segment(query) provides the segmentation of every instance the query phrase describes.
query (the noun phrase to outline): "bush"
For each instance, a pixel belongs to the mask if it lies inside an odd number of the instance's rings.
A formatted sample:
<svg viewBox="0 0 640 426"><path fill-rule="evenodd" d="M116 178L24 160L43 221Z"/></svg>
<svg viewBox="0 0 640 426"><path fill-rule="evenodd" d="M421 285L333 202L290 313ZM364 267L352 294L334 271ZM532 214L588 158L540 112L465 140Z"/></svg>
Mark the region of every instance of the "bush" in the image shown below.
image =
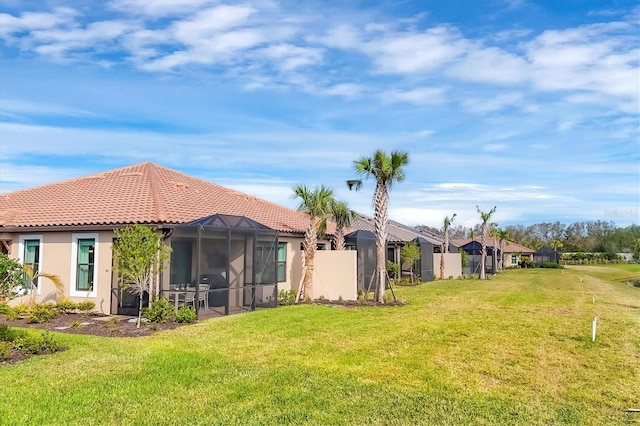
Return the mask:
<svg viewBox="0 0 640 426"><path fill-rule="evenodd" d="M51 304L35 304L27 313L26 318L28 323L36 323L41 324L47 322L53 318L57 316L58 312L55 306Z"/></svg>
<svg viewBox="0 0 640 426"><path fill-rule="evenodd" d="M76 306L77 309L87 314L94 310L95 308L95 302L87 300L85 300L85 301L77 303Z"/></svg>
<svg viewBox="0 0 640 426"><path fill-rule="evenodd" d="M386 267L388 273L391 278L398 278L399 270L399 265L389 260L387 260Z"/></svg>
<svg viewBox="0 0 640 426"><path fill-rule="evenodd" d="M59 344L52 333L45 331L40 336L38 340L39 346L40 346L39 351L47 351L52 353L57 351L59 347Z"/></svg>
<svg viewBox="0 0 640 426"><path fill-rule="evenodd" d="M151 322L156 323L165 323L174 319L175 317L175 310L174 305L170 303L168 299L163 297L155 300L151 303L151 307L145 309L143 313L146 318Z"/></svg>
<svg viewBox="0 0 640 426"><path fill-rule="evenodd" d="M18 350L24 354L37 354L40 348L39 338L27 334L19 337L13 342L13 346Z"/></svg>
<svg viewBox="0 0 640 426"><path fill-rule="evenodd" d="M59 345L52 333L48 332L44 332L37 336L29 334L24 334L16 338L13 343L14 347L24 354L28 354L32 355L44 352L55 352L59 349Z"/></svg>
<svg viewBox="0 0 640 426"><path fill-rule="evenodd" d="M542 268L562 268L558 263L554 262L544 262L539 266Z"/></svg>
<svg viewBox="0 0 640 426"><path fill-rule="evenodd" d="M12 299L19 295L21 291L25 286L24 271L18 261L9 257L9 256L3 253L0 253L0 298Z"/></svg>
<svg viewBox="0 0 640 426"><path fill-rule="evenodd" d="M519 266L522 268L533 268L535 267L535 263L531 260L527 258L522 258L519 263Z"/></svg>
<svg viewBox="0 0 640 426"><path fill-rule="evenodd" d="M7 342L11 341L10 339L11 331L10 327L8 325L0 323L0 341L3 342Z"/></svg>
<svg viewBox="0 0 640 426"><path fill-rule="evenodd" d="M178 323L192 323L196 321L197 317L197 313L192 307L188 306L181 306L178 310L175 316Z"/></svg>
<svg viewBox="0 0 640 426"><path fill-rule="evenodd" d="M7 304L9 303L4 302L0 302L0 314L7 314L7 312L12 308Z"/></svg>
<svg viewBox="0 0 640 426"><path fill-rule="evenodd" d="M11 356L11 352L13 347L9 342L4 341L0 341L0 361L3 361L7 359Z"/></svg>
<svg viewBox="0 0 640 426"><path fill-rule="evenodd" d="M68 314L75 310L77 308L77 304L69 299L63 299L59 301L58 301L56 305L56 307L61 314Z"/></svg>
<svg viewBox="0 0 640 426"><path fill-rule="evenodd" d="M295 301L296 294L295 290L291 289L289 290L281 290L278 294L278 304L282 306L283 305L292 305Z"/></svg>

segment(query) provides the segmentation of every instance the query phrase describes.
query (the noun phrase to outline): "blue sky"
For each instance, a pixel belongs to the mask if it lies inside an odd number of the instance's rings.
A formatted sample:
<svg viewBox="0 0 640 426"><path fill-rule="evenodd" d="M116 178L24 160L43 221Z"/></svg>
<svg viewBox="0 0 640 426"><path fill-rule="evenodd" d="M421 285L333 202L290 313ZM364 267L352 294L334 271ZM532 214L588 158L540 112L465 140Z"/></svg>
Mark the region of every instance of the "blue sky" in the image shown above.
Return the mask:
<svg viewBox="0 0 640 426"><path fill-rule="evenodd" d="M0 191L6 192L146 161L151 161L294 208L291 186L298 183L329 185L356 210L371 215L372 181L358 193L348 191L344 182L354 177L353 161L378 149L409 151L410 160L405 181L392 188L389 217L410 224L440 225L445 215L457 214L456 223L471 226L477 222L476 204L486 211L497 205L496 221L501 225L546 221L611 220L620 226L640 222L640 36L640 10L636 0L606 1L557 0L359 1L224 1L114 0L101 2L3 0L0 6Z"/></svg>

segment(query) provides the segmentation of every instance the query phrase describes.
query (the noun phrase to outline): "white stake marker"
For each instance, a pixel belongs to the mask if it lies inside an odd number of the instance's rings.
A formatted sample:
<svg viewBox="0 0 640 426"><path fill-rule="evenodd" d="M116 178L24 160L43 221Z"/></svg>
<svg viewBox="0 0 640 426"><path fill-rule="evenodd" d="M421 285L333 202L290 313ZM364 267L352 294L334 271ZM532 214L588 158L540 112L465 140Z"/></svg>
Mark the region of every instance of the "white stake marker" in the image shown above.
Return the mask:
<svg viewBox="0 0 640 426"><path fill-rule="evenodd" d="M597 321L597 317L594 317L593 323L592 326L592 342L595 342L596 336Z"/></svg>

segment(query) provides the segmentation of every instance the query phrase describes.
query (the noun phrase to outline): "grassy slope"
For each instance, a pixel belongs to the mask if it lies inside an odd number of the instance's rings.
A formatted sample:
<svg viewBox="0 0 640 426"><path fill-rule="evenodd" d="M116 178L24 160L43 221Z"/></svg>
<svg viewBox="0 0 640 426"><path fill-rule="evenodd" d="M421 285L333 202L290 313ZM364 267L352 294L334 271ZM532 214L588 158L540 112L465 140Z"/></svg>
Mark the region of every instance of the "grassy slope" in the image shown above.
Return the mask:
<svg viewBox="0 0 640 426"><path fill-rule="evenodd" d="M471 424L623 424L640 421L640 414L625 413L626 408L640 408L640 290L614 280L640 274L638 266L632 269L599 267L558 270L511 271L487 281L444 281L398 290L411 304L401 308L349 309L325 306L295 306L206 321L196 325L165 332L147 338L123 339L60 335L69 351L0 368L0 424L19 424ZM592 317L599 316L598 340L590 342Z"/></svg>

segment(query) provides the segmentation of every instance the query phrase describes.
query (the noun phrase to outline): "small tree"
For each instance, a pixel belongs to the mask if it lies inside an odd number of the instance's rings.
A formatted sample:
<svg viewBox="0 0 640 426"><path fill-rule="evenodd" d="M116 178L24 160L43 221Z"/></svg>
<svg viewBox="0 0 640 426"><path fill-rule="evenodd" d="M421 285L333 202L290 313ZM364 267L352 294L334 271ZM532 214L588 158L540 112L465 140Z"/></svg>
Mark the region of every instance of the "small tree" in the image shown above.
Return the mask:
<svg viewBox="0 0 640 426"><path fill-rule="evenodd" d="M35 305L35 300L36 292L37 288L36 283L39 278L46 278L52 282L56 288L57 301L60 301L63 297L64 285L60 277L56 275L43 272L37 272L33 270L30 266L26 265L21 265L22 270L27 282L30 287L30 305Z"/></svg>
<svg viewBox="0 0 640 426"><path fill-rule="evenodd" d="M481 264L479 278L484 280L486 277L485 264L487 255L486 248L487 239L489 235L489 221L491 217L496 211L496 205L488 212L484 212L480 210L478 206L476 206L482 222L480 226L481 248L482 246L481 255Z"/></svg>
<svg viewBox="0 0 640 426"><path fill-rule="evenodd" d="M336 223L335 242L335 246L336 250L345 250L344 232L345 228L349 228L353 220L356 216L356 212L350 209L345 201L336 201L331 204L330 211L331 219Z"/></svg>
<svg viewBox="0 0 640 426"><path fill-rule="evenodd" d="M634 241L632 249L633 253L633 258L636 262L640 263L640 238L638 238Z"/></svg>
<svg viewBox="0 0 640 426"><path fill-rule="evenodd" d="M401 259L403 263L403 266L408 264L410 272L411 281L412 285L414 283L413 268L414 262L421 257L420 251L420 247L416 243L412 241L402 247L400 254Z"/></svg>
<svg viewBox="0 0 640 426"><path fill-rule="evenodd" d="M18 296L21 290L27 286L26 278L22 267L18 261L1 252L0 255L0 301L7 299L10 300Z"/></svg>
<svg viewBox="0 0 640 426"><path fill-rule="evenodd" d="M158 233L156 228L135 224L136 225L114 230L116 237L112 249L122 287L140 297L137 327L140 328L143 304L143 296L145 292L149 293L152 277L161 272L164 264L171 252L171 248L164 243L162 236Z"/></svg>
<svg viewBox="0 0 640 426"><path fill-rule="evenodd" d="M446 216L443 221L443 232L444 238L441 251L440 266L440 279L444 279L445 271L445 256L448 252L449 246L450 231L450 227L457 214L455 213L450 217Z"/></svg>
<svg viewBox="0 0 640 426"><path fill-rule="evenodd" d="M304 300L309 301L313 298L313 286L314 264L318 238L325 235L327 217L331 212L331 208L335 202L334 197L333 190L322 185L313 189L308 188L306 185L300 184L292 188L295 197L300 199L298 210L306 213L309 217L309 223L305 232L305 236L303 244L304 252L304 271L303 282L299 289L296 297L296 301Z"/></svg>

